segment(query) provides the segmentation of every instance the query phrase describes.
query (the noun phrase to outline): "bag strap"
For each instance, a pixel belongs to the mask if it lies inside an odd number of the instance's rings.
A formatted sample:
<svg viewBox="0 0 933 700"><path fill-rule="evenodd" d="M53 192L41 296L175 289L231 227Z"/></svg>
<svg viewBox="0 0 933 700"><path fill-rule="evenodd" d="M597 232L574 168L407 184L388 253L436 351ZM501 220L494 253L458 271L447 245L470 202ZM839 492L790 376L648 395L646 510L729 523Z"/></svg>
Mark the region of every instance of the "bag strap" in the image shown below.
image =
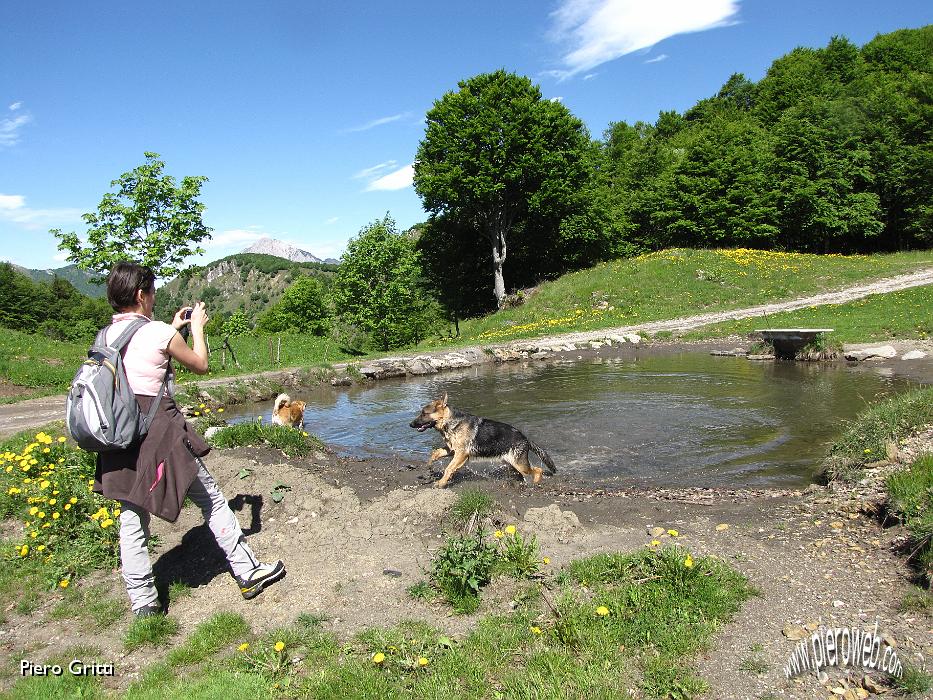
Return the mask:
<svg viewBox="0 0 933 700"><path fill-rule="evenodd" d="M128 327L117 337L113 343L105 344L119 352L121 352L130 341L133 335L143 326L150 322L149 319L136 319L130 323ZM112 325L102 330L98 337L105 333Z"/></svg>
<svg viewBox="0 0 933 700"><path fill-rule="evenodd" d="M171 365L171 357L169 359L159 392L151 406L149 411L146 416L144 425L147 432L153 420L158 409L166 389Z"/></svg>

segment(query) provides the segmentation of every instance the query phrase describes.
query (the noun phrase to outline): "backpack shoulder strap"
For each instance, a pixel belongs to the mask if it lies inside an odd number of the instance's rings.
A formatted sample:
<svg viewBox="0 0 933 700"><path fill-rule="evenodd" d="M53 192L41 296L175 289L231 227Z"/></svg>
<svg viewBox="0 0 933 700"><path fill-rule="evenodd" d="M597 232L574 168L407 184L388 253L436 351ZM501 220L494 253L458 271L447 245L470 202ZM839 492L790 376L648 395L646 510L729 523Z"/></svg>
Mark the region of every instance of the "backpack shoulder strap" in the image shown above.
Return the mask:
<svg viewBox="0 0 933 700"><path fill-rule="evenodd" d="M109 344L110 347L119 352L128 344L135 332L145 325L150 322L148 319L137 319L130 323L128 327L115 339L113 343Z"/></svg>

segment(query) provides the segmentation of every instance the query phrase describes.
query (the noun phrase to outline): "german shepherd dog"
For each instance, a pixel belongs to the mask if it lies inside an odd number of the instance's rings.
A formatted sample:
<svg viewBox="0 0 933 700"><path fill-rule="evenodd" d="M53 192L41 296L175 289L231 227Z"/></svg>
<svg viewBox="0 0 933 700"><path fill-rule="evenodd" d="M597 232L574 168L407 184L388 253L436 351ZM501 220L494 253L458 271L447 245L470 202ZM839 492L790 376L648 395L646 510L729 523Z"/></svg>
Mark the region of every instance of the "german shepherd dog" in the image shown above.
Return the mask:
<svg viewBox="0 0 933 700"><path fill-rule="evenodd" d="M533 474L533 483L538 483L544 470L531 465L528 459L529 450L535 452L542 461L550 475L556 473L556 467L547 453L513 426L497 421L480 417L449 407L447 393L443 397L424 406L419 416L410 423L411 427L423 432L432 427L439 431L444 439L446 447L433 450L426 465L444 457L454 455L441 478L433 484L435 488L444 488L451 478L471 457L484 458L498 458L519 472L523 476Z"/></svg>

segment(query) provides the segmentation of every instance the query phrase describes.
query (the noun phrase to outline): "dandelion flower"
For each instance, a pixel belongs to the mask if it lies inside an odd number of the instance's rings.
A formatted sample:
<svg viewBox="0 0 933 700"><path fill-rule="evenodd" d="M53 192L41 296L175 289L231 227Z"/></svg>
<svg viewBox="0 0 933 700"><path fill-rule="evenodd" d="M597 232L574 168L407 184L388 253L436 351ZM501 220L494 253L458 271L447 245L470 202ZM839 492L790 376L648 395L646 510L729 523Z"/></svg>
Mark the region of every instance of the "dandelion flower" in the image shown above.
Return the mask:
<svg viewBox="0 0 933 700"><path fill-rule="evenodd" d="M610 612L607 607L603 606L598 606L595 611L598 616L602 617L609 616Z"/></svg>
<svg viewBox="0 0 933 700"><path fill-rule="evenodd" d="M66 442L66 438L64 436L60 436L58 439L59 444L60 443L62 443Z"/></svg>
<svg viewBox="0 0 933 700"><path fill-rule="evenodd" d="M220 413L224 412L224 407L223 409L222 407L217 409L217 412Z"/></svg>
<svg viewBox="0 0 933 700"><path fill-rule="evenodd" d="M106 528L110 526L114 523L113 519L109 518L107 518L101 522L101 528Z"/></svg>
<svg viewBox="0 0 933 700"><path fill-rule="evenodd" d="M64 579L59 582L59 587L63 588L63 589L67 588L69 584L69 580L68 579Z"/></svg>
<svg viewBox="0 0 933 700"><path fill-rule="evenodd" d="M666 533L672 537L677 537L679 534L677 530L673 529L668 529Z"/></svg>
<svg viewBox="0 0 933 700"><path fill-rule="evenodd" d="M246 641L238 646L238 650L241 652L244 652L248 650L250 645Z"/></svg>
<svg viewBox="0 0 933 700"><path fill-rule="evenodd" d="M421 656L423 657L419 657L418 661L419 667L423 667L427 666L430 662L428 658Z"/></svg>
<svg viewBox="0 0 933 700"><path fill-rule="evenodd" d="M493 536L497 539L502 539L500 538L504 537L504 533L502 531L498 530L496 531L495 531Z"/></svg>
<svg viewBox="0 0 933 700"><path fill-rule="evenodd" d="M544 556L542 561L544 565L550 565L550 558L546 556Z"/></svg>
<svg viewBox="0 0 933 700"><path fill-rule="evenodd" d="M374 664L379 664L383 663L385 659L385 655L381 652L378 652L373 655L372 660Z"/></svg>
<svg viewBox="0 0 933 700"><path fill-rule="evenodd" d="M64 505L64 510L70 510L72 506L73 505L69 503Z"/></svg>
<svg viewBox="0 0 933 700"><path fill-rule="evenodd" d="M536 635L540 635L542 632L539 626L531 626L530 629L531 632Z"/></svg>
<svg viewBox="0 0 933 700"><path fill-rule="evenodd" d="M656 547L660 545L662 543L658 540L656 539L652 539L648 546L655 547Z"/></svg>
<svg viewBox="0 0 933 700"><path fill-rule="evenodd" d="M20 557L24 557L28 555L30 549L29 546L25 544L21 546L20 551Z"/></svg>
<svg viewBox="0 0 933 700"><path fill-rule="evenodd" d="M689 553L684 561L684 566L687 568L692 568L694 563L691 555Z"/></svg>
<svg viewBox="0 0 933 700"><path fill-rule="evenodd" d="M274 650L277 652L280 652L284 650L285 646L284 642L280 641L277 641L274 646Z"/></svg>
<svg viewBox="0 0 933 700"><path fill-rule="evenodd" d="M195 416L200 416L200 411L194 411L193 414Z"/></svg>
<svg viewBox="0 0 933 700"><path fill-rule="evenodd" d="M38 508L34 506L31 509L30 507L29 513L30 515L35 516L38 512Z"/></svg>
<svg viewBox="0 0 933 700"><path fill-rule="evenodd" d="M70 499L70 503L73 504L77 503L78 500L77 497L71 497Z"/></svg>
<svg viewBox="0 0 933 700"><path fill-rule="evenodd" d="M53 520L56 520L60 518L60 513L58 512L54 512L52 515Z"/></svg>
<svg viewBox="0 0 933 700"><path fill-rule="evenodd" d="M509 535L513 535L517 532L515 526L510 524L505 528L505 532Z"/></svg>

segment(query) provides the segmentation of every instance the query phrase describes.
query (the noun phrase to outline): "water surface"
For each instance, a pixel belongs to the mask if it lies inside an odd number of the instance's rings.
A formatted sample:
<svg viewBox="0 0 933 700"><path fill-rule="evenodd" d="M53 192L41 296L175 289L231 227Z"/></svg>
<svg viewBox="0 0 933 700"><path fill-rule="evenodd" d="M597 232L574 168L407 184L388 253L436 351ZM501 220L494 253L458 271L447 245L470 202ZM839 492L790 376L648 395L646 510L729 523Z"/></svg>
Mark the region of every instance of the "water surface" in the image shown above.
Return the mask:
<svg viewBox="0 0 933 700"><path fill-rule="evenodd" d="M438 432L418 433L407 426L423 404L447 392L451 405L475 414L511 423L548 451L561 472L590 486L629 486L797 487L809 483L828 447L849 420L871 403L909 388L909 382L882 368L836 364L749 361L743 358L717 357L699 351L655 354L629 352L618 357L559 364L528 363L492 364L427 377L392 380L336 391L327 387L292 395L307 401L306 428L345 453L360 456L399 456L422 461L441 441ZM258 406L229 408L229 417L236 421L270 416L271 402ZM498 468L495 464L470 464L476 472L487 473Z"/></svg>

